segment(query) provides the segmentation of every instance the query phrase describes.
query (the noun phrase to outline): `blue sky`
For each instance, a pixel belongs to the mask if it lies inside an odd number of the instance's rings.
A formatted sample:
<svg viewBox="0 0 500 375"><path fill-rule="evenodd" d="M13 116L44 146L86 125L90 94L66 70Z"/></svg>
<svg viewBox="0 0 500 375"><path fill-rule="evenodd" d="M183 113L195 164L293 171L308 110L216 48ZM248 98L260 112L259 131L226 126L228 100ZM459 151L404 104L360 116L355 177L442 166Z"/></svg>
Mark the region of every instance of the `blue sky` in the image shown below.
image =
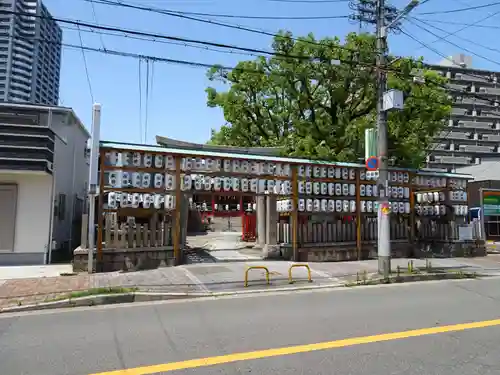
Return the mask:
<svg viewBox="0 0 500 375"><path fill-rule="evenodd" d="M154 135L159 135L195 142L204 142L208 140L211 128L217 128L225 123L220 109L207 108L205 89L210 83L206 78L206 69L155 62L151 69L154 73L148 108L147 143L154 143ZM102 103L102 139L126 142L140 142L144 136L145 112L145 81L146 63L142 62L142 116L139 110L139 61L132 58L113 56L95 52L85 52L94 101ZM95 19L91 3L83 0L44 0L54 17L77 20L105 25L261 49L269 49L271 37L171 17L153 13L95 4ZM280 3L264 0L129 0L135 4L189 12L218 13L253 16L331 16L352 14L347 2L329 3ZM238 61L253 58L249 56L216 52L184 46L105 35L81 31L84 46L110 49L146 55L234 66ZM446 38L458 46L441 41L433 43L437 38L407 22L404 28L413 36L447 56L462 52L459 46L493 61L488 61L473 55L473 67L500 71L500 46L498 42L498 29L469 27L456 35L478 43L471 43L454 36ZM73 107L86 126L90 129L92 100L86 76L84 60L81 51L64 48L63 52L60 97L62 105ZM313 32L317 37L332 36L342 37L350 31L357 31L360 27L344 19L314 20L271 20L219 19L223 22L263 29L274 32L280 29L289 29L297 36ZM500 5L459 13L423 15L417 17L439 21L432 24L449 32L460 30L463 26L444 23L451 22L471 24L493 14L483 25L500 25ZM399 55L424 56L428 62L438 62L443 58L404 35L390 36L390 52ZM429 0L411 14L454 9L491 3L494 0ZM65 43L80 45L79 31L63 29ZM408 0L393 0L391 4L402 8ZM440 30L431 29L437 35L444 35Z"/></svg>

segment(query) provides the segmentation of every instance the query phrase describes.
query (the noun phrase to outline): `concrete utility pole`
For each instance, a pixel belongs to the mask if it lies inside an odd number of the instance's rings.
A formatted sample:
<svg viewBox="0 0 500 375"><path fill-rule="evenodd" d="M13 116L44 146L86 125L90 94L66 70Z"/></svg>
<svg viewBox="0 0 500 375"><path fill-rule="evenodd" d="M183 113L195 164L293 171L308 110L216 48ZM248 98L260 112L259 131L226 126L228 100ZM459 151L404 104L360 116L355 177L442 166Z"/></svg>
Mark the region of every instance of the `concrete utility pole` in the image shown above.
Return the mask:
<svg viewBox="0 0 500 375"><path fill-rule="evenodd" d="M91 136L91 141L90 160L88 193L89 203L88 226L88 273L93 273L93 255L95 247L95 202L98 192L98 175L99 153L100 130L101 110L101 105L97 103L93 105L93 116Z"/></svg>
<svg viewBox="0 0 500 375"><path fill-rule="evenodd" d="M379 273L388 279L391 269L390 217L389 211L390 207L388 193L388 145L387 122L387 109L384 103L384 97L386 93L387 77L386 78L387 58L387 30L395 25L419 4L419 0L413 0L386 26L386 7L385 0L377 0L375 12L376 22L377 52L377 122L378 144L379 170L379 175L377 183L379 193L378 204L378 265Z"/></svg>
<svg viewBox="0 0 500 375"><path fill-rule="evenodd" d="M384 109L384 94L386 90L386 83L387 79L385 70L386 66L386 56L387 50L386 46L385 9L385 0L378 0L376 7L376 25L377 47L377 123L378 145L379 168L378 189L379 193L378 220L378 265L379 273L388 279L391 268L391 264L390 259L391 255L390 232L390 217L387 213L383 212L383 208L389 206L389 199L387 195L388 179L388 147L387 124L387 114Z"/></svg>

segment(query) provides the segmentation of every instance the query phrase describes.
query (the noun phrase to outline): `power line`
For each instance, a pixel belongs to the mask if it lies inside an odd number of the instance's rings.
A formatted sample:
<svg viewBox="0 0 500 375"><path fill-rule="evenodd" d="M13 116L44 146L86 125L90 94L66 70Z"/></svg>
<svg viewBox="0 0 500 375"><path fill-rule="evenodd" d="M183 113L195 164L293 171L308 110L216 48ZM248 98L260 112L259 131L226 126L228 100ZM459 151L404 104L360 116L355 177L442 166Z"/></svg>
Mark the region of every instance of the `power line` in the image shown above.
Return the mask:
<svg viewBox="0 0 500 375"><path fill-rule="evenodd" d="M435 20L413 17L414 18L419 20L428 22L433 23L446 24L450 25L465 26L477 28L496 29L500 29L500 26L488 25L482 25L475 23L465 23L449 21L441 20Z"/></svg>
<svg viewBox="0 0 500 375"><path fill-rule="evenodd" d="M80 41L81 51L83 59L86 76L88 86L92 102L93 103L95 103L92 87L89 72L85 53L82 36L80 30L78 30L79 40Z"/></svg>
<svg viewBox="0 0 500 375"><path fill-rule="evenodd" d="M288 3L308 4L316 4L335 3L341 3L351 1L349 0L266 0L269 2Z"/></svg>
<svg viewBox="0 0 500 375"><path fill-rule="evenodd" d="M217 18L245 19L260 20L299 20L303 21L308 20L321 20L336 19L349 18L349 15L331 15L323 16L325 15L315 16L254 16L246 15L224 14L212 13L194 12L174 10L165 10L169 12L187 15L208 17ZM103 4L120 6L123 2L119 1L93 0L97 4ZM134 6L140 7L140 5L128 3L128 7L130 8ZM92 0L83 0L89 2Z"/></svg>
<svg viewBox="0 0 500 375"><path fill-rule="evenodd" d="M500 5L500 2L493 2L495 3L483 4L485 5L470 6L470 7L454 9L450 10L436 11L420 13L416 13L419 15L429 15L442 14L446 14L462 12L473 10L482 9L493 6Z"/></svg>
<svg viewBox="0 0 500 375"><path fill-rule="evenodd" d="M445 39L449 37L450 36L455 36L459 33L473 26L470 25L465 25L459 29L452 32L449 32L445 30L441 30L447 34L441 37L440 37L431 43L435 43ZM499 14L500 14L500 11L496 11L498 12L491 13L475 22L472 25L481 23ZM417 20L418 20L423 23L425 23L425 21L420 21L417 17L412 17ZM434 26L427 24L428 25L432 27Z"/></svg>
<svg viewBox="0 0 500 375"><path fill-rule="evenodd" d="M487 49L493 52L500 53L500 49L495 48L484 45L480 43L476 40L472 40L467 38L456 35L454 35L455 37L464 41L470 43L474 44L482 48ZM418 20L417 18L418 21L423 23L430 27L442 32L447 32L447 31L443 29L436 26L434 26L424 21ZM498 13L500 14L500 10Z"/></svg>
<svg viewBox="0 0 500 375"><path fill-rule="evenodd" d="M442 40L453 46L459 49L470 53L476 56L477 57L497 65L500 65L500 63L499 62L481 55L464 47L445 39ZM410 19L407 20L412 23L412 24L425 31L438 38L440 37L440 36L426 28L422 26L417 24ZM419 19L414 19L416 20L423 23L424 22L417 20Z"/></svg>
<svg viewBox="0 0 500 375"><path fill-rule="evenodd" d="M306 60L311 60L311 58L307 56L290 55L277 52L273 52L252 48L243 47L213 42L204 41L180 37L169 36L167 35L133 30L116 27L98 25L90 23L66 19L56 18L52 17L53 20L61 23L85 27L91 29L110 31L118 32L131 35L147 37L170 40L198 44L208 46L231 49L248 52L257 53L270 56ZM0 10L0 14L7 14L39 18L48 18L41 15L35 15L28 13L14 11ZM336 48L346 50L351 50L342 46L329 46L332 48ZM363 64L360 62L356 62L356 64Z"/></svg>
<svg viewBox="0 0 500 375"><path fill-rule="evenodd" d="M194 17L186 14L194 14L187 12L174 11L167 9L147 6L143 6L125 2L123 1L99 0L91 0L103 5L121 7L149 12L193 21L198 22L244 31L267 36L276 37L283 36L273 32L253 27L249 27L241 25L231 24L224 22ZM323 44L312 41L302 39L301 41L317 46L321 46ZM292 40L297 41L299 40L290 36L286 36ZM345 17L349 18L351 16L339 16L343 18ZM343 46L344 49L354 51ZM89 0L83 0L86 1L91 1Z"/></svg>
<svg viewBox="0 0 500 375"><path fill-rule="evenodd" d="M94 22L98 25L99 25L99 21L98 20L96 11L95 6L95 4L93 0L90 0L92 11ZM99 36L103 49L106 49L103 38L102 34L99 34Z"/></svg>
<svg viewBox="0 0 500 375"><path fill-rule="evenodd" d="M102 34L106 36L111 36L141 41L173 45L213 52L237 55L251 56L258 57L263 55L247 52L237 52L227 49L219 49L208 47L191 44L182 42L177 42L165 40L160 40L153 38L139 37L109 32L101 31L97 31L90 29L85 29L81 32L87 33ZM60 27L64 30L78 31L78 28L76 28L65 26Z"/></svg>

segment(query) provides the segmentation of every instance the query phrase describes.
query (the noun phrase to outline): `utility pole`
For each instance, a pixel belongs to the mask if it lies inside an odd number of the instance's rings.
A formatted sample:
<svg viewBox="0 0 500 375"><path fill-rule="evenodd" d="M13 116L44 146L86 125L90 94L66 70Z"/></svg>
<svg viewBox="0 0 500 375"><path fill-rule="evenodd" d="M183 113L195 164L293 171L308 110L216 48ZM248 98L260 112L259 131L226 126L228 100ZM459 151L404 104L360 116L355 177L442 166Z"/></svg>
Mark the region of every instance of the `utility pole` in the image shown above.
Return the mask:
<svg viewBox="0 0 500 375"><path fill-rule="evenodd" d="M96 103L93 107L92 127L91 134L90 164L89 171L89 180L88 193L89 203L88 226L88 272L89 274L93 273L93 264L95 244L95 201L98 193L98 176L99 154L100 129L101 115L101 105Z"/></svg>
<svg viewBox="0 0 500 375"><path fill-rule="evenodd" d="M377 72L377 126L378 144L379 174L377 183L379 192L378 203L378 242L377 246L378 258L378 267L379 273L388 279L391 269L390 217L386 210L389 206L389 200L387 192L388 188L388 146L387 123L387 114L384 108L384 96L386 89L387 78L385 70L386 68L386 52L387 54L386 39L385 0L377 0L376 9L376 20L377 56L376 60Z"/></svg>
<svg viewBox="0 0 500 375"><path fill-rule="evenodd" d="M385 0L357 0L350 3L350 7L358 12L350 19L376 25L376 42L377 53L376 57L377 83L377 111L378 163L379 171L377 184L379 193L378 202L378 241L377 245L378 259L378 271L385 278L389 277L391 270L390 216L388 169L389 164L388 149L387 112L391 107L385 105L384 98L386 94L387 78L386 74L387 68L387 30L392 29L397 29L401 20L419 5L419 0L412 0L402 11L398 11L395 7L386 5Z"/></svg>

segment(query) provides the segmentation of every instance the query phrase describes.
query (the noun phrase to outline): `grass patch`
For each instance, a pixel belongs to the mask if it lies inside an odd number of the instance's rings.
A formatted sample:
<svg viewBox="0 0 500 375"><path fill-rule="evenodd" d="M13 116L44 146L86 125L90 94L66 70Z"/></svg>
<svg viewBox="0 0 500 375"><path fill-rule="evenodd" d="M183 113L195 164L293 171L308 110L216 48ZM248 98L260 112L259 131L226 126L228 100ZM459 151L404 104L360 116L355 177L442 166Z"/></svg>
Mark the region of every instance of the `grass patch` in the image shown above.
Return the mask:
<svg viewBox="0 0 500 375"><path fill-rule="evenodd" d="M71 292L71 293L61 295L51 299L45 301L47 302L51 302L69 299L73 299L97 295L116 294L132 293L138 290L138 288L111 287L103 287L99 288L92 288L87 290Z"/></svg>

